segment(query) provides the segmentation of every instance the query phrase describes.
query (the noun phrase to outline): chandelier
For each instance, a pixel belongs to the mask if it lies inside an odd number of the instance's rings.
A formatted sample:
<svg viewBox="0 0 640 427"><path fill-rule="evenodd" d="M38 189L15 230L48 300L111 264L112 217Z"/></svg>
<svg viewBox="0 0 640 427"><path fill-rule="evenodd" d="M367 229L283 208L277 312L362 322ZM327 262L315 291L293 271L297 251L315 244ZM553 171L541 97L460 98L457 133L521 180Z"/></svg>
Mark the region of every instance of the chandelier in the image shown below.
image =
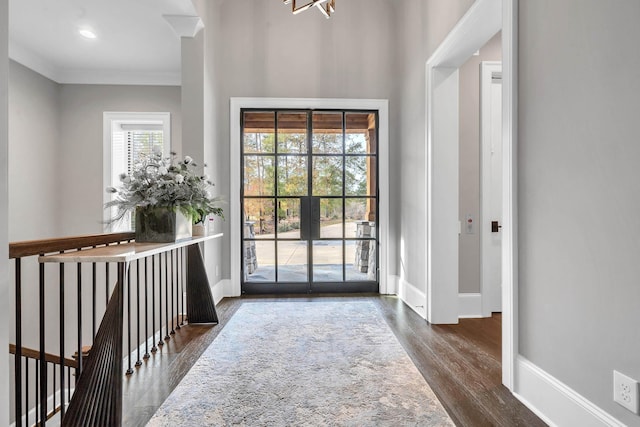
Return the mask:
<svg viewBox="0 0 640 427"><path fill-rule="evenodd" d="M292 4L292 11L294 15L298 14L311 8L315 6L321 11L326 18L330 18L331 14L335 11L335 0L302 0L298 1L294 0L283 0L283 4ZM305 2L304 6L299 4Z"/></svg>

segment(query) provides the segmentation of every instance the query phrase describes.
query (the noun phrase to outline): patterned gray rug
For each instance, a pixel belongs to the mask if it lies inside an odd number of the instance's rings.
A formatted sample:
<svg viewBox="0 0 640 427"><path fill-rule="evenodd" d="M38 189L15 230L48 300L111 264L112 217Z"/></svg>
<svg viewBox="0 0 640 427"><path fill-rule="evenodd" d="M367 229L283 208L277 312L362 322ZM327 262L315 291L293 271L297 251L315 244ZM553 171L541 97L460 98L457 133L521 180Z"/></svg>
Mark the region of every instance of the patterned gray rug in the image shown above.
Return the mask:
<svg viewBox="0 0 640 427"><path fill-rule="evenodd" d="M453 423L372 302L317 301L267 302L256 301L244 302L210 346L149 422L150 426L453 426Z"/></svg>

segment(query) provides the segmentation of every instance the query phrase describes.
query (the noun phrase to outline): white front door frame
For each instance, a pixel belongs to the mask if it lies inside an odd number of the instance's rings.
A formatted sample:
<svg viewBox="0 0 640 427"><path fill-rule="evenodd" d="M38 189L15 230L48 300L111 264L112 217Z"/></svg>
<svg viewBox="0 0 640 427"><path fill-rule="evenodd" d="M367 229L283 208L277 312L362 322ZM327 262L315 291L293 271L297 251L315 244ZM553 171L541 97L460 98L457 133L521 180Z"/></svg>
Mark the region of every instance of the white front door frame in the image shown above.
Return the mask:
<svg viewBox="0 0 640 427"><path fill-rule="evenodd" d="M458 169L457 110L458 96L457 69L495 34L502 29L503 97L503 221L502 270L503 292L502 339L502 383L512 391L516 390L514 371L518 346L518 333L517 232L517 164L516 160L517 112L517 0L477 0L440 45L426 63L426 139L425 162L427 169L426 184L427 239L426 264L427 291L426 296L427 320L432 323L458 323L458 281L450 279L458 277L458 184L457 173ZM450 168L455 168L455 173L451 172Z"/></svg>
<svg viewBox="0 0 640 427"><path fill-rule="evenodd" d="M241 128L240 114L242 108L287 109L299 109L374 110L378 111L378 169L379 203L378 221L379 231L379 287L381 295L392 293L396 291L392 285L393 281L388 279L390 262L389 243L389 145L388 100L378 99L329 99L291 98L257 98L231 97L230 103L230 188L229 211L230 215L231 279L230 289L225 290L225 296L241 296L241 264L242 260L241 223L242 218L240 197L242 181L240 166L241 146Z"/></svg>

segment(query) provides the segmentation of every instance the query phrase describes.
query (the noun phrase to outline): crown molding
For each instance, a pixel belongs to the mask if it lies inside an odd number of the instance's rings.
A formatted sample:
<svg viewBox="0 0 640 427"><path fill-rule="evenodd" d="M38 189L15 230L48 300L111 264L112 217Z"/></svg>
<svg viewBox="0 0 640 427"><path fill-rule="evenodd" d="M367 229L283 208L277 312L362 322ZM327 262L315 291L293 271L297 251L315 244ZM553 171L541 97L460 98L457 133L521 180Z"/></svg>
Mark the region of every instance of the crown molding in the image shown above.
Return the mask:
<svg viewBox="0 0 640 427"><path fill-rule="evenodd" d="M192 38L205 26L199 16L168 15L162 15L165 20L172 28L178 37L185 37Z"/></svg>
<svg viewBox="0 0 640 427"><path fill-rule="evenodd" d="M9 58L59 84L88 84L111 85L142 85L181 86L181 70L165 71L104 70L96 69L64 69L55 66L30 50L11 40L9 44Z"/></svg>

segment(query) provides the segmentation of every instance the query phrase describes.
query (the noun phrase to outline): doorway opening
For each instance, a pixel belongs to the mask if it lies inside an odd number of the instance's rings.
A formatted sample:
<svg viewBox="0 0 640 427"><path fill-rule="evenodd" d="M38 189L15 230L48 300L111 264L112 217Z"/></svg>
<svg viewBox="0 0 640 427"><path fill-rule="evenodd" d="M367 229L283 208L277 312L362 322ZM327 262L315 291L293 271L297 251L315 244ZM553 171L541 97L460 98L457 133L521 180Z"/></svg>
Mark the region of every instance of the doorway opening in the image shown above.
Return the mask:
<svg viewBox="0 0 640 427"><path fill-rule="evenodd" d="M275 293L378 292L379 257L378 252L378 111L361 110L267 109L241 109L241 173L243 180L241 195L242 282L241 289L244 294Z"/></svg>
<svg viewBox="0 0 640 427"><path fill-rule="evenodd" d="M516 184L517 168L516 145L516 117L517 95L516 86L517 45L516 41L517 21L517 0L476 0L426 63L427 110L426 135L427 199L426 203L427 239L426 263L427 290L426 294L427 320L432 323L458 323L459 315L458 272L458 243L461 226L459 221L458 174L459 67L498 32L502 30L502 164L503 168L502 191L501 268L502 302L502 383L511 390L515 389L515 369L518 352L517 319L517 209Z"/></svg>

